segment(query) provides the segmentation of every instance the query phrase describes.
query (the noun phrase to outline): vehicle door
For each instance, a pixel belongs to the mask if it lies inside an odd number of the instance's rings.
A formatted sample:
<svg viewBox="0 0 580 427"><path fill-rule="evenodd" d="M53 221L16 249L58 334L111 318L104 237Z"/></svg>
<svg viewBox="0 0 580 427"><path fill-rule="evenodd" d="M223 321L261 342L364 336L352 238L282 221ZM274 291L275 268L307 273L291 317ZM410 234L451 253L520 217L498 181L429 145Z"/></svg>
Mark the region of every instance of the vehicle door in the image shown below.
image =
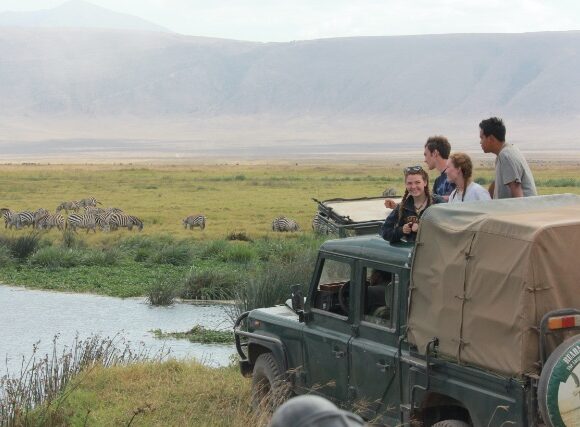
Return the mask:
<svg viewBox="0 0 580 427"><path fill-rule="evenodd" d="M399 312L397 295L401 276L396 268L388 268L387 266L361 262L357 267L357 272L363 284L358 294L361 298L351 298L356 303L355 332L349 345L350 369L349 387L354 406L358 412L366 418L387 421L396 421L399 416L399 379L397 375L398 338L399 334L398 321Z"/></svg>
<svg viewBox="0 0 580 427"><path fill-rule="evenodd" d="M350 300L348 296L349 287L353 276L354 262L350 259L327 255L321 255L318 262L316 271L305 306L305 325L303 330L305 386L312 392L323 395L328 398L337 402L343 402L347 399L348 379L348 344L351 337L351 327L352 323L348 315Z"/></svg>

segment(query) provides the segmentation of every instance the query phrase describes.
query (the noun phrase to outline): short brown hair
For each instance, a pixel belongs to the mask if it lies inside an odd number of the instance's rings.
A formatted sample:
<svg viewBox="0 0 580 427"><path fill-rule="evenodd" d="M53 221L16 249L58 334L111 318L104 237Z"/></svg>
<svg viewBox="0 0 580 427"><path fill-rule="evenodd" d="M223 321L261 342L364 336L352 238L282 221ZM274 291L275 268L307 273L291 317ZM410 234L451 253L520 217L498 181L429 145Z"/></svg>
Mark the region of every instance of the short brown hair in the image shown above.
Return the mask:
<svg viewBox="0 0 580 427"><path fill-rule="evenodd" d="M444 159L448 159L450 153L451 147L449 142L447 138L438 134L437 136L430 136L425 144L425 146L432 154L434 150L438 151L440 156Z"/></svg>

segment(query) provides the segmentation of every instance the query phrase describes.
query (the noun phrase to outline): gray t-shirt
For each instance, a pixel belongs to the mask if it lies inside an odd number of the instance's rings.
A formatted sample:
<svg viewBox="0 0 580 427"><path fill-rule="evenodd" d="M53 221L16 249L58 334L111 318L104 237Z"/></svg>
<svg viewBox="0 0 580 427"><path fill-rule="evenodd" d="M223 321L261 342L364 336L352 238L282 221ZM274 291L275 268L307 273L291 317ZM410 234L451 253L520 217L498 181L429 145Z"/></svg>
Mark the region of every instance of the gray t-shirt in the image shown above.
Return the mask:
<svg viewBox="0 0 580 427"><path fill-rule="evenodd" d="M526 160L517 147L511 144L505 143L504 147L499 153L496 159L496 169L494 199L512 198L511 192L507 184L514 182L521 183L524 197L533 196L537 195L536 187L532 173Z"/></svg>

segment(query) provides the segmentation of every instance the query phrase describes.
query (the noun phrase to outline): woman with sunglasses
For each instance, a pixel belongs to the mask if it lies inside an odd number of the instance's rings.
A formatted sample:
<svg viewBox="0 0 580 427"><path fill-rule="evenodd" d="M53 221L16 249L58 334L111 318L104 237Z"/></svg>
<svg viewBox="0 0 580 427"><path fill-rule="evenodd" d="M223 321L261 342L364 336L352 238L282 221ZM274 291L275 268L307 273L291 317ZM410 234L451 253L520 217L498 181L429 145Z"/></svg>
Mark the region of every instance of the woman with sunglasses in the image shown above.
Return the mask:
<svg viewBox="0 0 580 427"><path fill-rule="evenodd" d="M405 185L406 189L400 204L396 205L390 214L386 219L380 231L382 238L392 243L398 242L403 240L414 243L419 226L419 219L427 208L432 204L444 202L443 198L437 195L431 195L429 188L429 178L427 172L420 166L412 166L404 169Z"/></svg>
<svg viewBox="0 0 580 427"><path fill-rule="evenodd" d="M458 152L450 155L447 161L447 167L446 172L448 181L456 185L456 189L450 194L448 202L453 203L482 200L491 200L489 192L480 185L471 180L473 168L472 162L470 158L466 153Z"/></svg>

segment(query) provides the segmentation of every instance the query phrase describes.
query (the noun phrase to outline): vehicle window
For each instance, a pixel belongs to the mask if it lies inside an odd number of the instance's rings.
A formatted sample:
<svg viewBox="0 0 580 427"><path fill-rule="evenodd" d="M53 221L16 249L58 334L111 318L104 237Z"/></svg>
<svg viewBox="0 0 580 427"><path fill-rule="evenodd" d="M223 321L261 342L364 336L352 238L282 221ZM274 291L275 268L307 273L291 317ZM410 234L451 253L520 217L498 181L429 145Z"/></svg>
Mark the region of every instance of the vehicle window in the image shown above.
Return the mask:
<svg viewBox="0 0 580 427"><path fill-rule="evenodd" d="M349 297L351 270L351 265L348 263L325 258L314 298L314 307L329 312L344 316L348 316L349 306Z"/></svg>
<svg viewBox="0 0 580 427"><path fill-rule="evenodd" d="M394 324L395 309L394 308L396 290L399 280L398 275L384 270L368 267L363 268L366 279L366 283L364 287L364 302L363 321L387 327L392 328Z"/></svg>

